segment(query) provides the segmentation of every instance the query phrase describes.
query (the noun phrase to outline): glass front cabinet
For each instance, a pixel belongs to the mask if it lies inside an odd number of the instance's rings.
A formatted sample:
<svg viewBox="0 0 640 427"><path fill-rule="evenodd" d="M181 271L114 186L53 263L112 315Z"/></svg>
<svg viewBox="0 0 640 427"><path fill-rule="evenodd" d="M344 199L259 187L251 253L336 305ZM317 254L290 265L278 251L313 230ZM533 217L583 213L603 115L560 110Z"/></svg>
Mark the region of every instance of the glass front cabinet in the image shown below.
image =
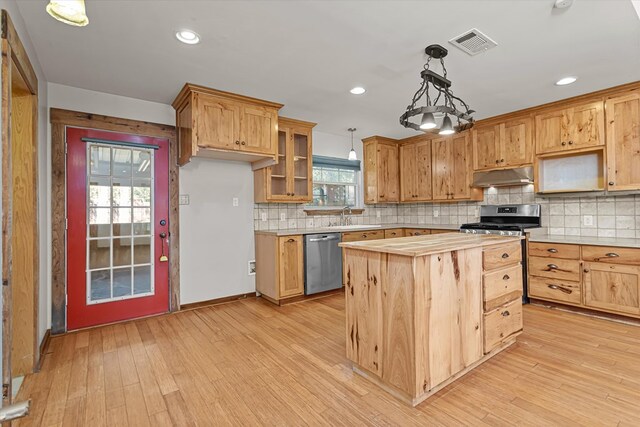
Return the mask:
<svg viewBox="0 0 640 427"><path fill-rule="evenodd" d="M312 198L311 188L312 184L312 129L316 124L288 118L278 117L278 160L277 164L258 170L254 172L254 184L255 202L259 203L274 202L287 203L285 202L300 203L309 202Z"/></svg>

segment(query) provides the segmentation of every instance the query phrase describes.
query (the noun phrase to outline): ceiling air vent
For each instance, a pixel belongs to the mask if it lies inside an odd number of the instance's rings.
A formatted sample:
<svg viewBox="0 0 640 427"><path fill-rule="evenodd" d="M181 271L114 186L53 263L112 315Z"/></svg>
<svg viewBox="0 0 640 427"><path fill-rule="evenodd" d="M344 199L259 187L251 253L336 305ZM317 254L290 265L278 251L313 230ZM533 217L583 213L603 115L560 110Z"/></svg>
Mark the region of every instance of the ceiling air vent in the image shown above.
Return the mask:
<svg viewBox="0 0 640 427"><path fill-rule="evenodd" d="M498 45L497 43L477 29L473 28L467 31L462 34L451 39L449 42L462 50L472 56L485 51Z"/></svg>

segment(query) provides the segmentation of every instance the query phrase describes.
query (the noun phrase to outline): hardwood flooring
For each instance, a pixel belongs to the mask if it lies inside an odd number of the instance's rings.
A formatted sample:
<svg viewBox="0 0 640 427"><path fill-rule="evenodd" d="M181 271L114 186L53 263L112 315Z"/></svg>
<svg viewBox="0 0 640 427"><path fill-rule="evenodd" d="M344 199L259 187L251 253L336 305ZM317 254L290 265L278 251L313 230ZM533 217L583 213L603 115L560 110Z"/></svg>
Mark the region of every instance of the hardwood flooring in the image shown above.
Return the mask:
<svg viewBox="0 0 640 427"><path fill-rule="evenodd" d="M32 414L16 425L114 426L227 425L401 425L475 425L508 426L573 425L640 426L640 327L527 305L524 311L524 331L516 344L413 409L408 407L352 372L345 356L344 298L341 294L279 308L256 298L88 330L52 338L40 373L27 376L17 400L32 398Z"/></svg>

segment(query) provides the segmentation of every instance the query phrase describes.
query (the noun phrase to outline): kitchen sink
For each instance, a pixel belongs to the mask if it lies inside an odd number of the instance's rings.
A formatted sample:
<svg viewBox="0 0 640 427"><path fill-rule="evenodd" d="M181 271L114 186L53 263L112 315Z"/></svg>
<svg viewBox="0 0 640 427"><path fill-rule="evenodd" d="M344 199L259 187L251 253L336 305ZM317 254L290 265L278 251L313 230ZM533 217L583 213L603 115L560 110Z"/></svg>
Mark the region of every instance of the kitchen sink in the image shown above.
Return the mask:
<svg viewBox="0 0 640 427"><path fill-rule="evenodd" d="M381 225L347 225L343 226L334 226L328 227L332 230L351 230L356 229L360 230L371 229L381 228Z"/></svg>

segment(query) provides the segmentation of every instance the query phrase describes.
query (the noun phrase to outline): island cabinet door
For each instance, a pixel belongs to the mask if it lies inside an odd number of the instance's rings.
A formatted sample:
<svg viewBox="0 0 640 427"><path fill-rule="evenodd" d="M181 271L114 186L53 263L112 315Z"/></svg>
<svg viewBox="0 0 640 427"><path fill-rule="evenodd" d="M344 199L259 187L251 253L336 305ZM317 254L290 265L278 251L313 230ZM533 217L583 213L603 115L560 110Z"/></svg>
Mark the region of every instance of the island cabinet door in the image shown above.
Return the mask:
<svg viewBox="0 0 640 427"><path fill-rule="evenodd" d="M584 262L584 298L586 306L610 311L635 315L640 315L640 267L636 266Z"/></svg>
<svg viewBox="0 0 640 427"><path fill-rule="evenodd" d="M346 349L347 357L361 367L377 375L381 375L382 367L381 359L382 349L382 332L383 326L381 283L382 258L387 255L349 249L345 249L345 281L346 295L345 304L347 335Z"/></svg>
<svg viewBox="0 0 640 427"><path fill-rule="evenodd" d="M427 262L416 261L416 283L424 283L426 278L430 291L430 296L424 286L416 286L416 337L426 337L426 341L422 338L415 340L424 346L424 353L420 348L416 349L417 387L427 388L423 392L433 388L483 357L482 315L482 248L468 250L450 252L427 257ZM419 360L423 353L426 359Z"/></svg>

